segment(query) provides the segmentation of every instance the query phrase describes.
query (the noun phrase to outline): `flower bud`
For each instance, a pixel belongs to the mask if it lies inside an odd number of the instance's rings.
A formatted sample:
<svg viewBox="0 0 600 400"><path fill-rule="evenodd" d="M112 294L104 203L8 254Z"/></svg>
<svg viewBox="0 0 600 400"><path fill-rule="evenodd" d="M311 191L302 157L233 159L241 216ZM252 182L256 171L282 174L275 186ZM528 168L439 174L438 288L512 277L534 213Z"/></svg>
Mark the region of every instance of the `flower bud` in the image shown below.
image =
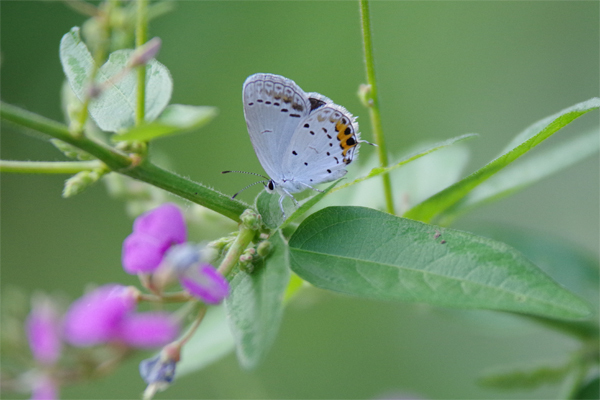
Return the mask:
<svg viewBox="0 0 600 400"><path fill-rule="evenodd" d="M161 353L151 358L142 361L139 366L140 375L148 385L144 393L143 399L151 399L157 391L164 391L171 383L175 377L176 364L179 360L171 357L165 348Z"/></svg>
<svg viewBox="0 0 600 400"><path fill-rule="evenodd" d="M89 171L83 171L78 173L67 180L64 187L62 195L64 198L68 198L78 194L82 192L90 186L101 178L107 171L103 169L96 169Z"/></svg>
<svg viewBox="0 0 600 400"><path fill-rule="evenodd" d="M155 58L159 51L162 43L161 38L155 37L140 47L136 49L134 53L130 59L128 63L128 67L132 68L148 63L151 59Z"/></svg>
<svg viewBox="0 0 600 400"><path fill-rule="evenodd" d="M259 230L262 224L262 220L261 216L254 211L250 209L246 209L242 214L240 218L243 224L247 227L252 230Z"/></svg>
<svg viewBox="0 0 600 400"><path fill-rule="evenodd" d="M359 86L358 95L359 99L365 107L369 108L373 106L372 92L372 88L371 85L367 84L362 84Z"/></svg>
<svg viewBox="0 0 600 400"><path fill-rule="evenodd" d="M271 242L267 241L263 241L258 245L257 250L258 255L262 257L266 257L271 251L272 250L272 246Z"/></svg>

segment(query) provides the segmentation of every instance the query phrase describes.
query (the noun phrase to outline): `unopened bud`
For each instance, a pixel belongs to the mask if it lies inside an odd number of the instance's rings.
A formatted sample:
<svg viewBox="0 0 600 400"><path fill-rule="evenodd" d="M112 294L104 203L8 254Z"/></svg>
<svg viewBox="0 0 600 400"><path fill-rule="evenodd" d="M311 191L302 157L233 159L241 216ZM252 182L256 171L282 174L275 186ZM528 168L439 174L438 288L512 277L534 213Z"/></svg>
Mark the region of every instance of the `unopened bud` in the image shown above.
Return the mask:
<svg viewBox="0 0 600 400"><path fill-rule="evenodd" d="M242 214L240 218L243 224L248 228L252 230L259 230L262 224L262 220L261 216L251 209L246 209Z"/></svg>
<svg viewBox="0 0 600 400"><path fill-rule="evenodd" d="M86 94L90 99L94 99L98 97L99 97L103 90L103 89L104 88L97 84L92 84L87 87Z"/></svg>
<svg viewBox="0 0 600 400"><path fill-rule="evenodd" d="M265 241L263 241L258 245L257 250L258 255L262 257L265 257L271 252L272 246L271 242Z"/></svg>
<svg viewBox="0 0 600 400"><path fill-rule="evenodd" d="M162 43L160 38L156 37L146 43L142 46L136 49L134 53L130 59L128 65L131 68L146 64L157 55L160 49Z"/></svg>
<svg viewBox="0 0 600 400"><path fill-rule="evenodd" d="M107 171L103 169L97 169L89 171L83 171L78 173L67 180L64 187L62 195L64 198L68 198L78 194L82 192L90 186L101 178Z"/></svg>
<svg viewBox="0 0 600 400"><path fill-rule="evenodd" d="M368 84L361 84L359 87L358 93L357 93L360 100L363 104L364 106L369 108L373 106L372 91L372 86Z"/></svg>

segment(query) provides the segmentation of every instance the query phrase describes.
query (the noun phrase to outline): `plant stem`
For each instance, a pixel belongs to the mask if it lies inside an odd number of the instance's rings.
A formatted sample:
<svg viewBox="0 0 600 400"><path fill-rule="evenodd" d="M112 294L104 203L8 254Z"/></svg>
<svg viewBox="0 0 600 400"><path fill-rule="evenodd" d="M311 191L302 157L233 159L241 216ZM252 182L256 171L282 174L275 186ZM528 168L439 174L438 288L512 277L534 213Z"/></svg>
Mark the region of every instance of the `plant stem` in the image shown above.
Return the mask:
<svg viewBox="0 0 600 400"><path fill-rule="evenodd" d="M99 161L88 161L46 162L24 161L20 161L0 160L0 172L19 173L61 174L73 174L102 167L104 165Z"/></svg>
<svg viewBox="0 0 600 400"><path fill-rule="evenodd" d="M206 314L207 310L207 305L201 305L196 318L188 330L181 338L176 341L179 347L182 347L193 335L196 331Z"/></svg>
<svg viewBox="0 0 600 400"><path fill-rule="evenodd" d="M371 25L370 24L370 17L369 4L368 0L360 0L360 10L364 48L367 82L370 87L369 100L369 110L373 133L377 146L380 167L386 168L389 164L387 150L382 128L378 91L375 74L373 50ZM382 174L384 193L386 205L386 211L391 214L395 214L392 192L391 181L388 172Z"/></svg>
<svg viewBox="0 0 600 400"><path fill-rule="evenodd" d="M241 213L246 209L247 205L214 190L165 170L153 164L146 160L138 164L140 156L136 155L131 157L107 145L84 136L76 136L71 135L67 126L36 114L0 101L0 117L21 127L32 129L40 133L59 139L91 154L104 163L110 170L151 184L215 211L239 223Z"/></svg>
<svg viewBox="0 0 600 400"><path fill-rule="evenodd" d="M243 224L241 224L239 233L235 240L229 249L225 257L219 266L218 270L223 276L227 276L238 262L240 257L255 236L255 231L247 227Z"/></svg>
<svg viewBox="0 0 600 400"><path fill-rule="evenodd" d="M146 72L146 65L144 64L137 67L137 93L136 116L136 126L141 124L144 122L145 114L145 94ZM147 30L148 26L147 15L147 10L148 0L137 0L136 40L136 48L139 48L145 44L147 40Z"/></svg>

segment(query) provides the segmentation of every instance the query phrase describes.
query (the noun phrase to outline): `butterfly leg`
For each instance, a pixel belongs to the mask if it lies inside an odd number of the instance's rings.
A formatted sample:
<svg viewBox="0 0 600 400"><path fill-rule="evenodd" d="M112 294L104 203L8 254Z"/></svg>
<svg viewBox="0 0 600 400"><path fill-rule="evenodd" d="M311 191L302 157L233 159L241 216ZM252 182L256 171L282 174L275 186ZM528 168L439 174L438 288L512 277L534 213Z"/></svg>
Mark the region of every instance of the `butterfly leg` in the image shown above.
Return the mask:
<svg viewBox="0 0 600 400"><path fill-rule="evenodd" d="M306 186L306 187L318 192L323 193L323 191L319 189L313 187L309 185L302 182L297 182L304 186Z"/></svg>

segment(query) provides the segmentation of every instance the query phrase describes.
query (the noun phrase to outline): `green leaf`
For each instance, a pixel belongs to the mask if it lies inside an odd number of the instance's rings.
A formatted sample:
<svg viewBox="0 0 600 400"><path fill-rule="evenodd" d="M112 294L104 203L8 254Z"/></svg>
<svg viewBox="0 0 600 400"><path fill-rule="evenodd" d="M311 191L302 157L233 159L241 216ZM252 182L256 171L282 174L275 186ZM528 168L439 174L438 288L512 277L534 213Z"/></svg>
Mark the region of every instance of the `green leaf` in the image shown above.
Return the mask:
<svg viewBox="0 0 600 400"><path fill-rule="evenodd" d="M596 310L600 303L599 292L600 276L597 256L563 239L549 236L535 230L529 231L520 227L512 229L500 226L478 227L477 232L494 240L500 241L514 247L551 277L567 289L587 300Z"/></svg>
<svg viewBox="0 0 600 400"><path fill-rule="evenodd" d="M426 149L406 157L401 161L389 167L376 167L371 170L368 175L358 178L351 182L345 184L333 190L332 193L345 188L396 169L410 162L418 159L435 151L449 146L467 139L469 139L479 136L476 134L464 134L432 145Z"/></svg>
<svg viewBox="0 0 600 400"><path fill-rule="evenodd" d="M510 165L477 187L464 198L446 211L443 216L445 223L472 209L510 195L523 189L550 175L566 168L598 152L600 141L598 127L588 132L571 140L530 156L526 160Z"/></svg>
<svg viewBox="0 0 600 400"><path fill-rule="evenodd" d="M95 83L102 87L102 91L98 97L90 101L88 109L93 119L102 130L114 132L130 128L135 125L135 112L137 77L133 70L125 70L130 57L135 50L119 50L110 54L108 61L98 69ZM73 91L83 103L86 98L95 61L80 36L78 27L73 27L71 31L63 36L60 45L60 57L64 72ZM156 60L151 60L146 66L145 120L149 122L157 118L165 108L169 101L172 93L172 79L167 68Z"/></svg>
<svg viewBox="0 0 600 400"><path fill-rule="evenodd" d="M116 141L132 140L141 141L148 141L153 139L199 128L205 125L213 119L218 113L217 108L208 106L195 106L187 105L173 104L168 106L158 118L153 122L139 126L134 127L122 134L112 137Z"/></svg>
<svg viewBox="0 0 600 400"><path fill-rule="evenodd" d="M279 328L283 312L283 299L290 277L288 247L278 230L269 239L273 246L271 254L265 260L256 264L252 273L241 271L231 280L231 295L225 300L237 349L238 358L242 366L246 368L255 368L265 356L275 339Z"/></svg>
<svg viewBox="0 0 600 400"><path fill-rule="evenodd" d="M298 228L289 241L291 269L303 279L321 288L358 296L386 300L393 299L448 307L502 310L566 319L587 317L591 312L588 305L556 283L520 253L505 244L464 232L441 228L361 207L330 207L312 214Z"/></svg>
<svg viewBox="0 0 600 400"><path fill-rule="evenodd" d="M573 398L579 400L596 400L600 398L600 377L596 376L583 385L578 391Z"/></svg>
<svg viewBox="0 0 600 400"><path fill-rule="evenodd" d="M512 162L532 149L559 130L580 116L600 106L600 98L593 98L561 111L536 123L518 135L503 154L480 169L460 181L431 197L409 210L404 216L411 219L429 222L462 199L476 187L504 168Z"/></svg>
<svg viewBox="0 0 600 400"><path fill-rule="evenodd" d="M199 327L190 340L183 346L181 360L177 365L176 374L178 378L203 368L220 359L230 353L234 348L234 340L229 328L224 305L210 307L207 312Z"/></svg>
<svg viewBox="0 0 600 400"><path fill-rule="evenodd" d="M558 366L539 366L528 369L507 369L503 371L488 372L479 378L478 383L484 386L505 389L533 389L545 384L558 383L569 373L569 364Z"/></svg>

